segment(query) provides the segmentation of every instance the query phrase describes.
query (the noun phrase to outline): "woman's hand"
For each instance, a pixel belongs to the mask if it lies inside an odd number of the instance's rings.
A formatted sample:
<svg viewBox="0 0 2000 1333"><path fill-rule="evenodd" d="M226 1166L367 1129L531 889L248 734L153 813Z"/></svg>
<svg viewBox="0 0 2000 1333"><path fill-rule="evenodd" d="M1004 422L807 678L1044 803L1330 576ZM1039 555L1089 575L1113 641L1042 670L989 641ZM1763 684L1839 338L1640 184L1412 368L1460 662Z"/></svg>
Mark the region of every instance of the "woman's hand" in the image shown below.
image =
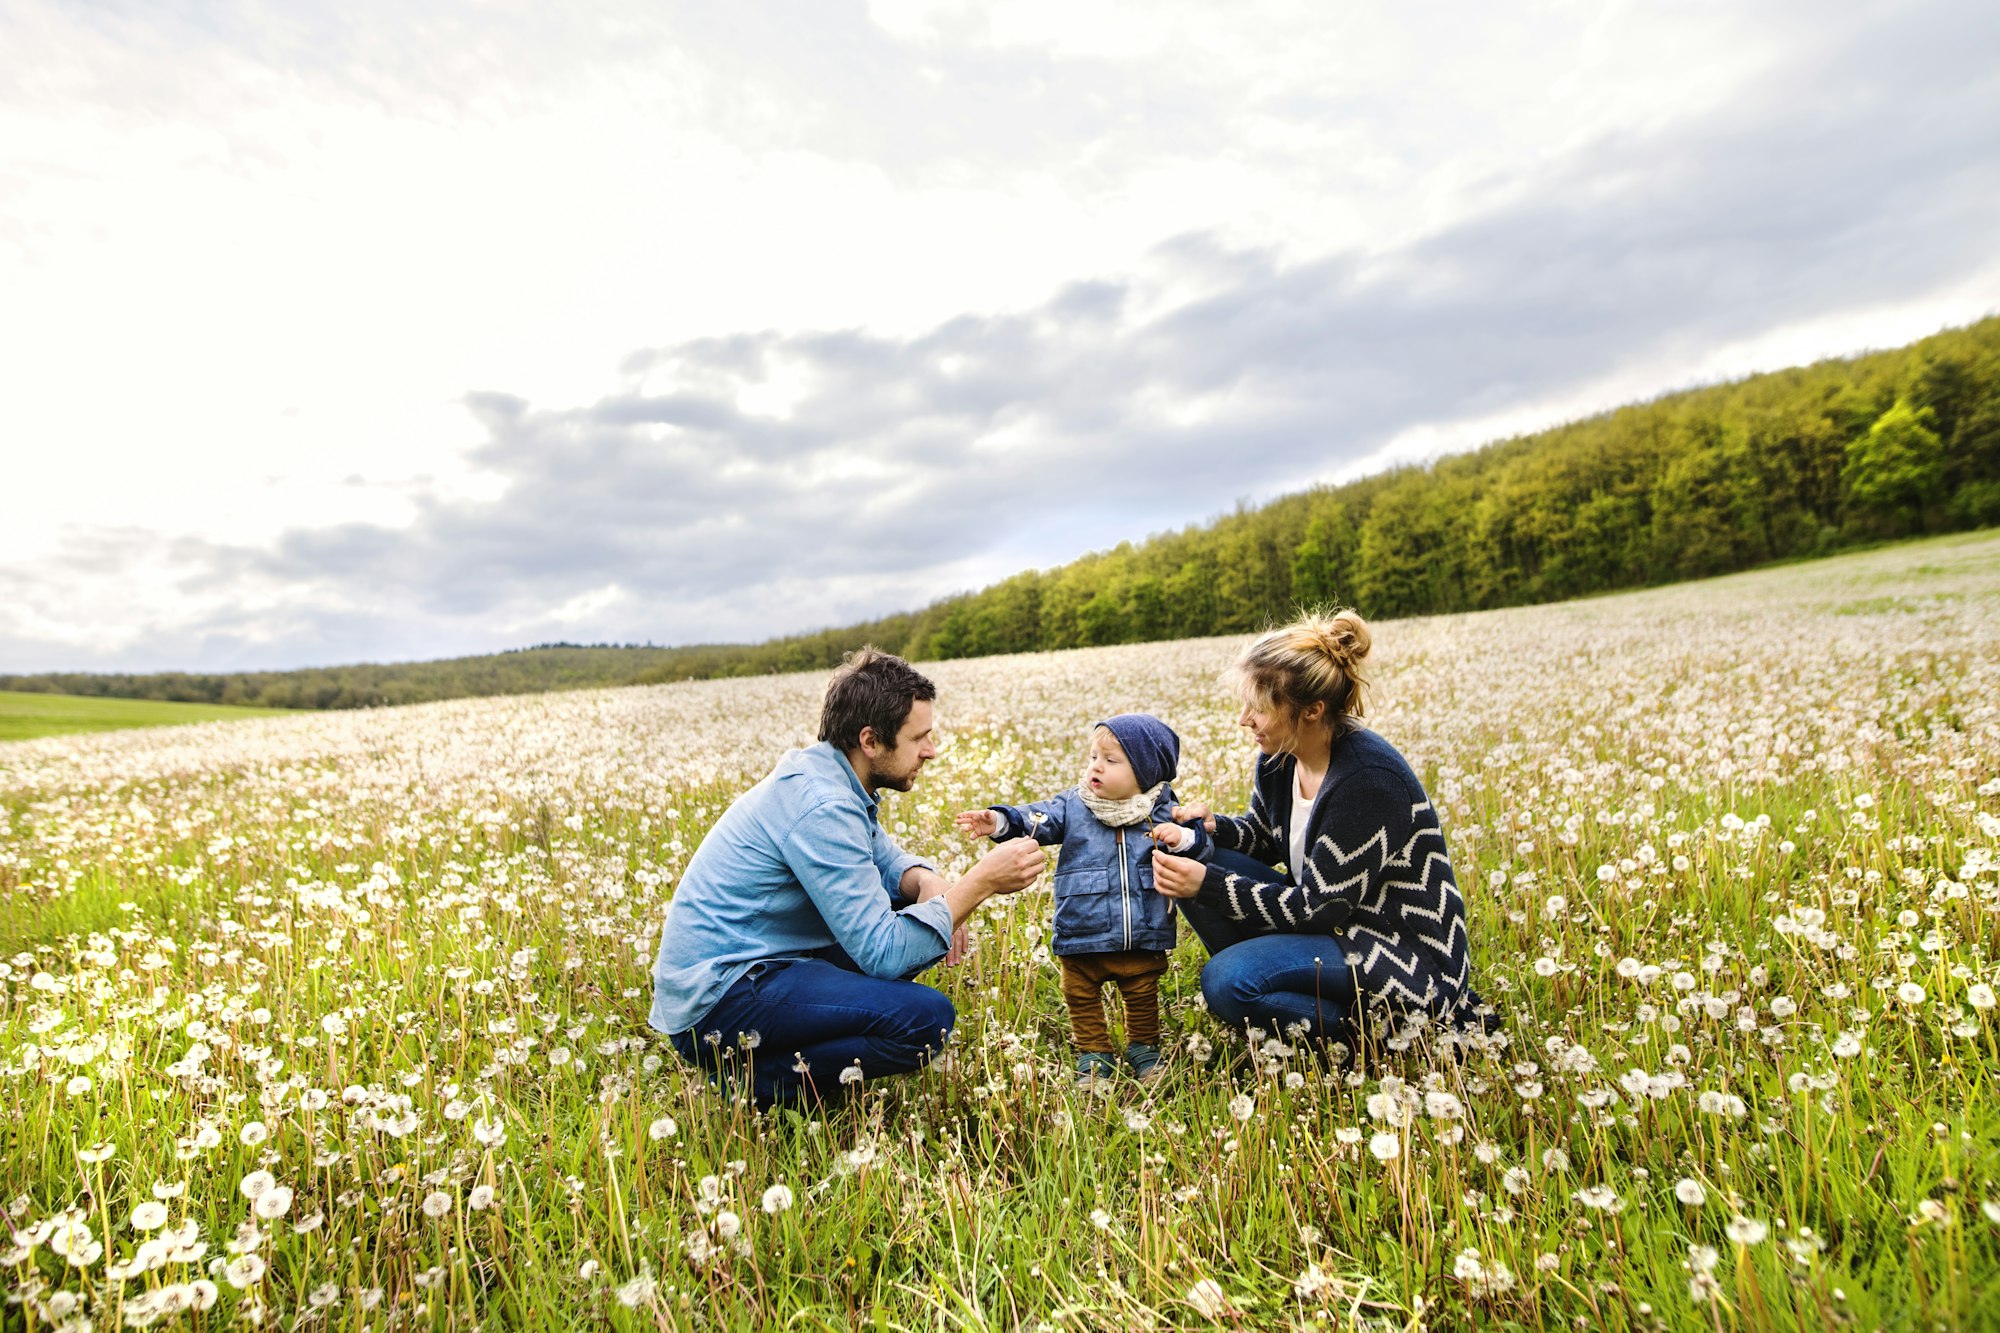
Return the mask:
<svg viewBox="0 0 2000 1333"><path fill-rule="evenodd" d="M991 837L1000 832L1000 816L990 809L972 811L965 811L955 815L955 824L960 831L969 835Z"/></svg>
<svg viewBox="0 0 2000 1333"><path fill-rule="evenodd" d="M1181 899L1196 897L1205 878L1206 868L1204 864L1193 859L1157 851L1152 854L1156 890L1165 896Z"/></svg>
<svg viewBox="0 0 2000 1333"><path fill-rule="evenodd" d="M1209 807L1202 802L1176 806L1172 809L1172 817L1178 824L1199 820L1206 832L1213 834L1216 829L1216 820Z"/></svg>

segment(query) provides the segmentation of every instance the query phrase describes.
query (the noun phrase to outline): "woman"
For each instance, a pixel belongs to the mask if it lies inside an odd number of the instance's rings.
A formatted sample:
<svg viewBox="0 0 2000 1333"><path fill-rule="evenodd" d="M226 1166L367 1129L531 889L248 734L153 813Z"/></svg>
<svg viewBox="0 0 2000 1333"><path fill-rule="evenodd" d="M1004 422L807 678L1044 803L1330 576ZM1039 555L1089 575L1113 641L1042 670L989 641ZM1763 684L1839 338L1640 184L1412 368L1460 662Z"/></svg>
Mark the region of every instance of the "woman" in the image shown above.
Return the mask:
<svg viewBox="0 0 2000 1333"><path fill-rule="evenodd" d="M1183 914L1213 955L1201 974L1209 1011L1227 1024L1324 1042L1359 1037L1365 1011L1433 1022L1451 1032L1490 1028L1491 1011L1471 987L1464 907L1435 812L1412 769L1394 748L1360 723L1370 631L1357 614L1308 617L1266 634L1247 649L1234 668L1244 707L1239 722L1252 730L1259 751L1249 814L1217 817L1201 806L1183 807L1177 817L1203 820L1217 844L1207 863L1162 852L1154 854L1157 889L1182 901Z"/></svg>

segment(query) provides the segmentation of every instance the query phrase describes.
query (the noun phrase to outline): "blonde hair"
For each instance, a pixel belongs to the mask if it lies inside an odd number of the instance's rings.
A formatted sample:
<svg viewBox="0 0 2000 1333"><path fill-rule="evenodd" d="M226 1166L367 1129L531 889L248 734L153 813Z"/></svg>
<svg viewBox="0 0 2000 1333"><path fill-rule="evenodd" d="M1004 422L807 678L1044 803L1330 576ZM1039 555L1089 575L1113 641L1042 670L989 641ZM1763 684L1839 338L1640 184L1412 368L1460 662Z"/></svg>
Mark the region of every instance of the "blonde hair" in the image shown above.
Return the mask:
<svg viewBox="0 0 2000 1333"><path fill-rule="evenodd" d="M1360 616L1349 608L1308 614L1286 626L1265 633L1245 650L1233 668L1237 686L1262 709L1280 705L1296 716L1316 702L1325 704L1328 725L1337 733L1353 728L1354 720L1364 716L1364 693L1369 685L1360 668L1371 647L1371 632Z"/></svg>

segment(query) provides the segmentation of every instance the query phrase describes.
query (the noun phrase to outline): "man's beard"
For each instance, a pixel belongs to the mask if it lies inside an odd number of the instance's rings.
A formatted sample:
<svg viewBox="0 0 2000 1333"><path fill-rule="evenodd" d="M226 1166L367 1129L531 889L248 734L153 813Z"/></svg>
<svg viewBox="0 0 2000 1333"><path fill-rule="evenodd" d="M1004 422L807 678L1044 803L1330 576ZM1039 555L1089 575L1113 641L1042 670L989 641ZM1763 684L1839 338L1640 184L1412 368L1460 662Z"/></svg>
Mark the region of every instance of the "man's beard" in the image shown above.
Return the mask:
<svg viewBox="0 0 2000 1333"><path fill-rule="evenodd" d="M914 781L924 761L916 760L905 772L897 773L876 771L872 775L878 787L904 792L911 791Z"/></svg>

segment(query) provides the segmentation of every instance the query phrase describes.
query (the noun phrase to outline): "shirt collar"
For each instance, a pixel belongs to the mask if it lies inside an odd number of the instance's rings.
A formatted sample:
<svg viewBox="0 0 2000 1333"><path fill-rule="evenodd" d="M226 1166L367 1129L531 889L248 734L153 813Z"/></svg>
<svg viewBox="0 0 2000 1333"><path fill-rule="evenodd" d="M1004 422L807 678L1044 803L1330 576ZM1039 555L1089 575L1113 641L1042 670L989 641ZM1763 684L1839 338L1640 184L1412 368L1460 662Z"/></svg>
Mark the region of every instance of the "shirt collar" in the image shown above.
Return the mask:
<svg viewBox="0 0 2000 1333"><path fill-rule="evenodd" d="M822 766L838 773L848 786L862 801L867 814L872 822L878 819L879 797L864 787L844 752L825 740L814 744L808 752L816 757Z"/></svg>

